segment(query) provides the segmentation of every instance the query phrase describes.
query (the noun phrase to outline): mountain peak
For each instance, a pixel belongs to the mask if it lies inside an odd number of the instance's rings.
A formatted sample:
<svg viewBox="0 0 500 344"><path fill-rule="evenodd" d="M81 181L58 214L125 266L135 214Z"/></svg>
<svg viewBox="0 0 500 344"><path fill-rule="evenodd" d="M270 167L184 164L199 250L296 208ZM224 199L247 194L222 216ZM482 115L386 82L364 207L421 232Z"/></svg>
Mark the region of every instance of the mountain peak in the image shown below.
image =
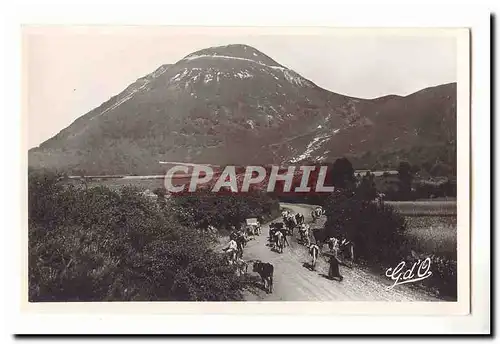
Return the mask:
<svg viewBox="0 0 500 344"><path fill-rule="evenodd" d="M188 55L180 61L188 61L202 59L211 59L215 60L220 59L233 59L254 62L263 65L278 67L282 66L268 56L251 46L243 44L228 44L230 45L218 46L202 49Z"/></svg>

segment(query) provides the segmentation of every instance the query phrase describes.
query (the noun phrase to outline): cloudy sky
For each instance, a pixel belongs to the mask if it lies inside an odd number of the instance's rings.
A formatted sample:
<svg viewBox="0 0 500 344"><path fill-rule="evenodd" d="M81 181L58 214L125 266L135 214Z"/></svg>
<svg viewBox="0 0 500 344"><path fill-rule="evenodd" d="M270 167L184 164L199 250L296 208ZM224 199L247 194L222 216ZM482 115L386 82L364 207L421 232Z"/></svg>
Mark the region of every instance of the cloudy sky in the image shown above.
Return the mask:
<svg viewBox="0 0 500 344"><path fill-rule="evenodd" d="M135 28L87 27L71 28L27 28L24 38L25 75L27 79L27 92L28 148L34 147L53 136L80 116L91 110L121 91L131 83L165 63L174 63L190 53L208 47L235 43L248 44L268 55L279 63L294 70L319 86L337 93L363 98L373 98L390 94L407 95L427 87L456 81L456 38L451 31L419 30L390 31L384 30L280 29L210 28Z"/></svg>

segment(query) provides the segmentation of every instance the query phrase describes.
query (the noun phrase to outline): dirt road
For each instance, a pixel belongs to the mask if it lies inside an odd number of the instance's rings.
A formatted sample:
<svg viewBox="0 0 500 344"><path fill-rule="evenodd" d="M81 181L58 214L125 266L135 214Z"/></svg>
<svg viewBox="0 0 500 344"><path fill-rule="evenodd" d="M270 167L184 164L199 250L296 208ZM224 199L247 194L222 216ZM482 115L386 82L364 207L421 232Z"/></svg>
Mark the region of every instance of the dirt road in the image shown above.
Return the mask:
<svg viewBox="0 0 500 344"><path fill-rule="evenodd" d="M326 262L321 256L318 260L315 272L310 270L303 265L310 262L310 257L305 246L298 243L295 238L291 238L290 246L285 248L284 252L280 254L273 251L267 245L267 239L269 228L267 223L263 228L262 234L249 242L244 251L244 260L256 259L274 264L274 292L270 295L261 290L254 292L246 292L245 297L246 301L439 301L439 299L418 291L413 290L403 285L397 286L390 290L385 289L393 283L388 277L375 275L357 268L340 267L341 274L344 278L342 282L332 281L326 278L328 267ZM305 215L305 222L311 221L310 213L311 209L310 205L282 204L282 206Z"/></svg>

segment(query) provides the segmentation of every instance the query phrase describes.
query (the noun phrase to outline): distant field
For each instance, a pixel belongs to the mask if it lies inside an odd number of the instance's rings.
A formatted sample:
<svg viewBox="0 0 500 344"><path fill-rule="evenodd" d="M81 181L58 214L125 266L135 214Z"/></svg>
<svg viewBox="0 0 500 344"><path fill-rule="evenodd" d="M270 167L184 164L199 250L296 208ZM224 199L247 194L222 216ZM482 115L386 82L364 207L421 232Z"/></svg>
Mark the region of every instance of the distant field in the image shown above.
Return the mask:
<svg viewBox="0 0 500 344"><path fill-rule="evenodd" d="M87 187L100 186L106 186L113 190L121 188L125 186L131 186L139 188L143 190L149 189L149 190L153 191L157 188L164 187L164 179L140 179L118 178L98 180L91 180L87 182ZM68 182L77 185L84 185L82 181L78 180L72 180Z"/></svg>
<svg viewBox="0 0 500 344"><path fill-rule="evenodd" d="M384 202L384 203L393 207L404 216L456 216L457 212L456 204L456 200L442 201L426 200L424 201L388 201Z"/></svg>
<svg viewBox="0 0 500 344"><path fill-rule="evenodd" d="M456 217L450 216L410 216L406 218L408 226L407 232L409 245L416 251L439 255L451 259L456 260L457 244L457 221Z"/></svg>
<svg viewBox="0 0 500 344"><path fill-rule="evenodd" d="M401 215L405 216L407 223L407 233L408 245L413 249L418 252L438 255L449 259L456 260L457 244L457 216L456 200L433 200L411 201L386 201L385 203L395 208Z"/></svg>

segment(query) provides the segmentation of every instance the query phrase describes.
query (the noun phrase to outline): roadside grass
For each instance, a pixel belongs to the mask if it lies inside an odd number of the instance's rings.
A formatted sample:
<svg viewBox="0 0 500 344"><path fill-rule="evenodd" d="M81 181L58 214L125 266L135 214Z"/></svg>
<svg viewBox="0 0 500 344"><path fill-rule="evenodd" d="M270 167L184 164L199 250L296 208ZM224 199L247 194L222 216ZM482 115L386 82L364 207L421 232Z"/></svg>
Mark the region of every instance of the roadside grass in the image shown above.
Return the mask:
<svg viewBox="0 0 500 344"><path fill-rule="evenodd" d="M406 233L409 247L418 252L438 255L444 258L456 260L457 250L457 221L456 217L448 216L408 216L406 219L408 228Z"/></svg>

